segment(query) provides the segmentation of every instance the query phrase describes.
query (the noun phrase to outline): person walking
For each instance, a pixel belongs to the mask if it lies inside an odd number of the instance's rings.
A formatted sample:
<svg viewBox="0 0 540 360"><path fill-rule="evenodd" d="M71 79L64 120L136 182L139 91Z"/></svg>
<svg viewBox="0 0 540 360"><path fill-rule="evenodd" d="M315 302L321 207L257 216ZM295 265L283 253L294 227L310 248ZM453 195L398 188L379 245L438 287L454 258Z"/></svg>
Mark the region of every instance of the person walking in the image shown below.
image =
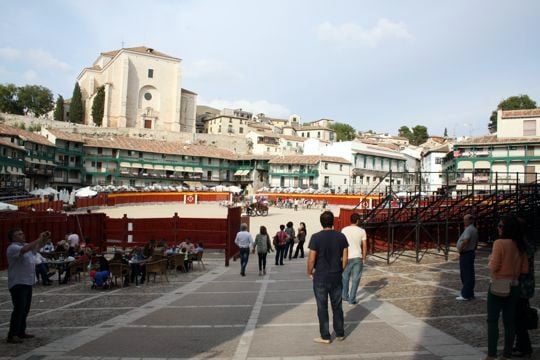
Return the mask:
<svg viewBox="0 0 540 360"><path fill-rule="evenodd" d="M254 242L252 235L247 231L248 227L246 223L241 223L240 230L237 234L235 239L235 243L240 249L240 260L241 270L240 272L241 276L245 276L245 270L248 262L249 256L249 251L252 246Z"/></svg>
<svg viewBox="0 0 540 360"><path fill-rule="evenodd" d="M488 265L491 281L487 296L487 317L488 339L488 354L485 360L492 360L496 359L499 333L499 318L501 311L503 315L504 337L503 355L498 359L508 359L512 357L512 349L515 333L515 311L519 296L518 278L520 274L526 274L528 270L528 262L525 243L518 219L514 216L506 216L500 219L498 226L499 238L494 242ZM507 281L509 290L508 294L495 293L494 283L502 281Z"/></svg>
<svg viewBox="0 0 540 360"><path fill-rule="evenodd" d="M297 258L300 251L300 258L304 258L304 245L307 234L306 226L304 222L300 222L299 225L297 236L298 241L296 249L293 258Z"/></svg>
<svg viewBox="0 0 540 360"><path fill-rule="evenodd" d="M296 235L293 225L293 222L289 221L288 223L287 221L285 232L287 233L288 237L286 245L284 257L289 259L290 260L291 260L293 251L294 243L295 243Z"/></svg>
<svg viewBox="0 0 540 360"><path fill-rule="evenodd" d="M342 297L343 301L347 301L350 305L354 305L357 303L356 296L359 283L361 279L363 268L363 263L367 256L367 238L365 230L360 227L361 220L359 213L353 213L350 217L351 224L341 230L347 239L349 245L347 266L343 272L342 279L343 284Z"/></svg>
<svg viewBox="0 0 540 360"><path fill-rule="evenodd" d="M24 232L19 228L14 228L7 233L9 244L6 253L8 264L8 288L10 293L13 306L13 310L11 314L9 330L6 341L13 344L20 343L25 339L33 338L34 335L26 333L26 320L30 310L32 299L32 288L35 283L35 268L34 257L37 252L47 241L50 237L50 231L42 232L37 239L26 244Z"/></svg>
<svg viewBox="0 0 540 360"><path fill-rule="evenodd" d="M257 234L255 238L255 242L253 250L253 254L257 249L259 272L259 276L266 275L266 264L267 254L272 250L271 245L270 239L268 235L267 230L265 226L261 226L259 234Z"/></svg>
<svg viewBox="0 0 540 360"><path fill-rule="evenodd" d="M347 266L348 254L348 243L345 235L337 231L333 230L334 216L331 211L324 211L320 216L320 222L323 229L312 235L309 245L310 252L308 256L307 271L307 276L313 280L313 287L317 308L320 336L313 340L318 343L331 344L331 335L329 331L328 298L330 298L333 316L333 326L335 334L337 340L341 341L345 339L344 324L344 318L342 306L342 271Z"/></svg>
<svg viewBox="0 0 540 360"><path fill-rule="evenodd" d="M478 242L478 232L474 224L474 217L470 214L466 214L463 219L464 225L464 230L457 242L456 246L459 253L459 258L460 274L462 285L460 296L456 297L456 300L461 301L467 301L475 298L474 292L475 282L475 270L474 266L476 249Z"/></svg>
<svg viewBox="0 0 540 360"><path fill-rule="evenodd" d="M275 263L275 265L284 265L283 260L286 249L288 237L288 234L284 231L285 229L285 225L281 224L283 225L280 225L280 230L275 234L273 242L276 250Z"/></svg>

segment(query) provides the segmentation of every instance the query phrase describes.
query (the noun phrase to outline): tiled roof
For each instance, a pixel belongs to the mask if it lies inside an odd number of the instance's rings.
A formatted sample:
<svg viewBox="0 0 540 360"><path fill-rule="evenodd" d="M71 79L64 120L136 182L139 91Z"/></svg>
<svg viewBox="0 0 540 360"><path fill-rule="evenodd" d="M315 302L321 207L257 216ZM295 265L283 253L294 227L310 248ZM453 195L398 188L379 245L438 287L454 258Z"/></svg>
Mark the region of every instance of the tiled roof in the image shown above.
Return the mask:
<svg viewBox="0 0 540 360"><path fill-rule="evenodd" d="M302 125L300 126L296 126L294 127L296 131L304 131L319 130L323 130L331 132L335 132L335 131L329 128L320 126L312 125Z"/></svg>
<svg viewBox="0 0 540 360"><path fill-rule="evenodd" d="M540 117L540 108L535 108L537 109L516 110L510 110L502 111L502 118L515 118L536 117Z"/></svg>
<svg viewBox="0 0 540 360"><path fill-rule="evenodd" d="M54 147L54 144L49 141L43 136L34 133L29 131L23 130L19 128L10 126L4 124L0 124L0 134L15 136L19 136L23 140L43 145Z"/></svg>
<svg viewBox="0 0 540 360"><path fill-rule="evenodd" d="M89 147L98 147L115 149L139 151L152 153L163 154L183 155L199 157L221 158L231 160L236 160L239 156L231 151L208 146L189 144L185 144L177 142L171 142L132 138L117 136L118 137L100 138L85 138L85 142L84 146Z"/></svg>
<svg viewBox="0 0 540 360"><path fill-rule="evenodd" d="M280 139L281 138L285 140L296 141L300 142L304 142L306 139L306 138L298 136L290 135L280 135Z"/></svg>
<svg viewBox="0 0 540 360"><path fill-rule="evenodd" d="M24 151L24 148L13 143L5 138L0 137L0 145L5 146L6 146L19 150Z"/></svg>
<svg viewBox="0 0 540 360"><path fill-rule="evenodd" d="M314 165L319 163L322 161L335 163L350 164L352 163L341 157L328 156L312 155L291 155L289 156L281 156L273 158L268 162L271 164L299 164Z"/></svg>
<svg viewBox="0 0 540 360"><path fill-rule="evenodd" d="M181 91L182 93L186 93L194 95L198 95L198 94L192 91L188 90L184 88L182 88Z"/></svg>
<svg viewBox="0 0 540 360"><path fill-rule="evenodd" d="M102 55L107 56L114 57L123 50L126 51L134 52L138 53L151 55L168 58L176 60L181 60L179 59L147 47L145 46L140 46L138 47L126 48L105 52L101 53Z"/></svg>
<svg viewBox="0 0 540 360"><path fill-rule="evenodd" d="M272 129L272 127L267 125L263 124L253 121L248 121L248 124L247 124L249 127L257 129L270 130Z"/></svg>
<svg viewBox="0 0 540 360"><path fill-rule="evenodd" d="M67 141L78 142L83 143L84 139L82 135L68 132L64 132L59 130L53 129L49 129L48 131L54 136L59 139Z"/></svg>
<svg viewBox="0 0 540 360"><path fill-rule="evenodd" d="M498 144L503 144L526 143L540 143L540 137L498 137L495 135L486 135L488 136L475 137L466 139L455 143L454 147L458 147L460 145L475 145Z"/></svg>

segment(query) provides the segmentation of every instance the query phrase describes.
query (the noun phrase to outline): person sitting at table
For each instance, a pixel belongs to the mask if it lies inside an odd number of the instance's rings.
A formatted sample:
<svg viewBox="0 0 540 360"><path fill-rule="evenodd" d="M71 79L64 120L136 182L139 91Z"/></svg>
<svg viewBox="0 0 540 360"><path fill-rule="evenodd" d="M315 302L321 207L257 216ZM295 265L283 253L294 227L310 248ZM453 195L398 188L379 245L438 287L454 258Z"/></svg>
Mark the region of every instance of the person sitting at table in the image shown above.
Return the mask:
<svg viewBox="0 0 540 360"><path fill-rule="evenodd" d="M129 265L129 264L128 260L124 257L124 255L123 251L116 251L112 258L109 262L109 265L114 264L120 264ZM129 272L127 266L126 267L123 271L122 269L122 275L124 275L124 287L129 285Z"/></svg>
<svg viewBox="0 0 540 360"><path fill-rule="evenodd" d="M186 247L182 247L180 253L184 255L184 267L186 272L190 271L189 270L189 257L190 255L187 248Z"/></svg>
<svg viewBox="0 0 540 360"><path fill-rule="evenodd" d="M203 244L202 242L198 242L197 245L198 246L194 249L193 253L198 254L196 253L202 252L204 251Z"/></svg>
<svg viewBox="0 0 540 360"><path fill-rule="evenodd" d="M41 253L50 253L55 251L55 247L53 243L51 238L49 238L42 248L40 250Z"/></svg>
<svg viewBox="0 0 540 360"><path fill-rule="evenodd" d="M41 281L43 285L51 285L52 283L50 279L49 278L49 270L48 266L47 261L38 251L34 256L35 269L36 277L37 282L39 282L39 278L41 277Z"/></svg>
<svg viewBox="0 0 540 360"><path fill-rule="evenodd" d="M141 275L141 284L143 284L146 276L146 266L144 262L145 260L143 253L143 250L139 247L135 247L132 251L130 258L131 275L130 282L138 285L138 276Z"/></svg>

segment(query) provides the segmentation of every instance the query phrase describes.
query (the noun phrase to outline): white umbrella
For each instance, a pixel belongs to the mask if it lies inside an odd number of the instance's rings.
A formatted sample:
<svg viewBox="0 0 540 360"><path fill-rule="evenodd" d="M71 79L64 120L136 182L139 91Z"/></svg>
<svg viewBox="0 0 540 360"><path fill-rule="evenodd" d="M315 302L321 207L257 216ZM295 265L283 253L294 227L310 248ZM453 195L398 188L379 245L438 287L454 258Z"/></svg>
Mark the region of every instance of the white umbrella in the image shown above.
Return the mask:
<svg viewBox="0 0 540 360"><path fill-rule="evenodd" d="M44 189L34 189L34 190L29 192L31 195L40 196L48 195L48 192Z"/></svg>
<svg viewBox="0 0 540 360"><path fill-rule="evenodd" d="M14 211L18 210L18 207L15 205L10 204L8 203L0 202L0 211Z"/></svg>
<svg viewBox="0 0 540 360"><path fill-rule="evenodd" d="M92 197L98 194L97 193L97 192L93 190L90 189L90 187L85 187L80 189L79 188L76 192L75 190L75 196L78 197Z"/></svg>
<svg viewBox="0 0 540 360"><path fill-rule="evenodd" d="M229 186L229 192L235 193L239 193L243 191L242 190L240 187L236 186Z"/></svg>
<svg viewBox="0 0 540 360"><path fill-rule="evenodd" d="M47 187L43 189L43 190L47 192L47 195L52 194L53 194L53 195L58 193L59 192L55 189L51 187Z"/></svg>

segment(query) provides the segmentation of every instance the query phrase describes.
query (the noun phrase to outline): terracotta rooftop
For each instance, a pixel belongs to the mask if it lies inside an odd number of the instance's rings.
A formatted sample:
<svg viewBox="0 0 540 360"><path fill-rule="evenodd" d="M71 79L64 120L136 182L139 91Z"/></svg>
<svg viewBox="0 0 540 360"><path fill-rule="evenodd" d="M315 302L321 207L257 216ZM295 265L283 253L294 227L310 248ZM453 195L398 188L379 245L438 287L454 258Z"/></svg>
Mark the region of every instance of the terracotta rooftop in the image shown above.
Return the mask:
<svg viewBox="0 0 540 360"><path fill-rule="evenodd" d="M307 139L305 138L300 136L288 135L280 135L280 139L281 138L285 140L295 141L302 142L303 142Z"/></svg>
<svg viewBox="0 0 540 360"><path fill-rule="evenodd" d="M540 137L498 137L495 135L488 135L486 136L476 137L463 140L455 143L453 147L459 147L459 145L476 145L497 144L532 143L540 143Z"/></svg>
<svg viewBox="0 0 540 360"><path fill-rule="evenodd" d="M281 156L273 158L268 162L271 164L301 164L314 165L320 163L321 161L346 164L352 164L345 159L341 157L328 156L312 155L291 155L289 156Z"/></svg>
<svg viewBox="0 0 540 360"><path fill-rule="evenodd" d="M85 142L84 146L89 147L98 147L116 149L138 151L162 154L184 155L200 157L221 158L231 160L236 160L239 156L231 151L207 146L190 144L185 144L177 142L171 142L132 138L118 136L106 138L85 138Z"/></svg>
<svg viewBox="0 0 540 360"><path fill-rule="evenodd" d="M32 132L15 127L9 126L4 124L0 124L0 135L4 134L5 135L17 136L24 140L43 145L48 146L54 147L54 144L47 140L45 137Z"/></svg>
<svg viewBox="0 0 540 360"><path fill-rule="evenodd" d="M535 108L537 109L516 110L503 110L502 113L502 118L515 118L536 117L540 117L540 108Z"/></svg>
<svg viewBox="0 0 540 360"><path fill-rule="evenodd" d="M82 135L68 132L66 132L54 129L48 129L49 132L54 136L59 139L67 141L77 142L82 143L85 141Z"/></svg>
<svg viewBox="0 0 540 360"><path fill-rule="evenodd" d="M181 60L178 58L176 58L148 47L144 46L138 46L140 47L124 48L120 49L101 53L102 55L107 56L114 57L120 53L122 50L127 51L144 54L157 56L176 60Z"/></svg>

